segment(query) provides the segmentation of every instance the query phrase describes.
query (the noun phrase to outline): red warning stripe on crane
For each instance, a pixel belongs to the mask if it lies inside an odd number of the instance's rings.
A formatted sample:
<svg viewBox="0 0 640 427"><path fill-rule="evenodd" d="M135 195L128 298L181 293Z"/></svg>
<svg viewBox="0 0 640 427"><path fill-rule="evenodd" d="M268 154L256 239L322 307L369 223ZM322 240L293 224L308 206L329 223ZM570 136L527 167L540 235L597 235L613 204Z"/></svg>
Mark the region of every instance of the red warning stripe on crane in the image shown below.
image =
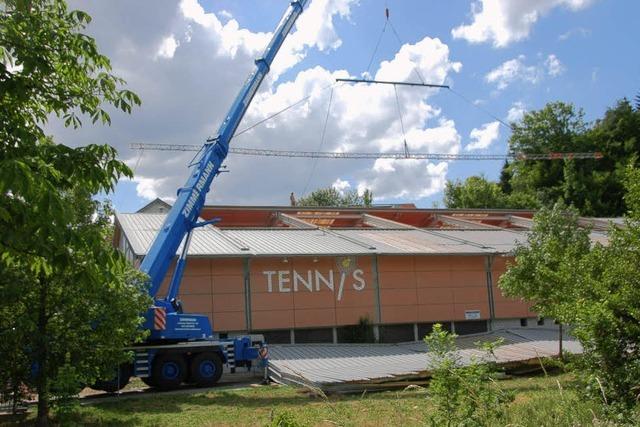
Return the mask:
<svg viewBox="0 0 640 427"><path fill-rule="evenodd" d="M160 307L154 307L154 329L157 330L164 330L166 327L166 311L164 308Z"/></svg>

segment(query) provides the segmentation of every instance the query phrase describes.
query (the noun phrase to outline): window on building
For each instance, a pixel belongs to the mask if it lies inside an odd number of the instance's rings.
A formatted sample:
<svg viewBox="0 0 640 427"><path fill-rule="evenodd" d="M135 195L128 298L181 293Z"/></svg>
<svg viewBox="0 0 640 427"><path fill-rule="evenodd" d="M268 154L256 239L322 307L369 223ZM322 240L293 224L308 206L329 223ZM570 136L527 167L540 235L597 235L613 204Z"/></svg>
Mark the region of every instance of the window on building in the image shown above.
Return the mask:
<svg viewBox="0 0 640 427"><path fill-rule="evenodd" d="M488 331L487 322L486 320L476 320L472 321L460 321L454 323L455 329L455 333L458 335L467 335L479 333L483 333Z"/></svg>
<svg viewBox="0 0 640 427"><path fill-rule="evenodd" d="M520 322L521 327L527 327L528 325L528 319L526 318L522 318L521 317Z"/></svg>
<svg viewBox="0 0 640 427"><path fill-rule="evenodd" d="M290 329L286 329L284 330L280 330L258 331L252 331L251 334L259 334L263 335L267 344L290 344L291 340Z"/></svg>
<svg viewBox="0 0 640 427"><path fill-rule="evenodd" d="M414 341L414 328L413 324L401 324L397 325L384 325L380 327L380 341L384 343L394 343L403 342Z"/></svg>
<svg viewBox="0 0 640 427"><path fill-rule="evenodd" d="M539 326L543 326L545 324L545 320L543 317L538 319L537 324Z"/></svg>
<svg viewBox="0 0 640 427"><path fill-rule="evenodd" d="M330 328L324 328L320 329L297 329L294 331L296 344L319 343L333 343L333 330Z"/></svg>

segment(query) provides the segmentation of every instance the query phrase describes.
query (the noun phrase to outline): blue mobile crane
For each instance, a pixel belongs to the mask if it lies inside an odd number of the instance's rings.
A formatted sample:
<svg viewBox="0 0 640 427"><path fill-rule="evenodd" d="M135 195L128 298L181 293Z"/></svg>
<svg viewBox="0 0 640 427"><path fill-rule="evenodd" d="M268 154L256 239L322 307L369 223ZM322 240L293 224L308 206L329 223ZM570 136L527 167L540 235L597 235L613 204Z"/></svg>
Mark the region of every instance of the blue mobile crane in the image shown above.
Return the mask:
<svg viewBox="0 0 640 427"><path fill-rule="evenodd" d="M207 315L185 313L178 297L182 277L186 263L186 257L193 230L217 221L198 221L213 179L220 173L220 168L228 153L230 141L269 69L276 55L308 0L293 0L278 26L272 38L261 57L255 60L255 68L243 85L215 137L206 141L184 187L178 190L177 199L140 266L140 270L149 276L149 292L155 303L145 314L144 328L151 331L145 344L131 347L134 354L133 363L120 366L115 378L108 381L98 381L92 388L113 392L125 386L131 376L138 376L148 385L162 389L174 389L184 382L200 386L211 386L219 380L226 362L233 373L236 367L250 367L252 362L257 359L264 343L260 340L254 341L249 335L230 339L216 339ZM159 290L179 247L184 242L183 248L177 262L165 297L158 297Z"/></svg>

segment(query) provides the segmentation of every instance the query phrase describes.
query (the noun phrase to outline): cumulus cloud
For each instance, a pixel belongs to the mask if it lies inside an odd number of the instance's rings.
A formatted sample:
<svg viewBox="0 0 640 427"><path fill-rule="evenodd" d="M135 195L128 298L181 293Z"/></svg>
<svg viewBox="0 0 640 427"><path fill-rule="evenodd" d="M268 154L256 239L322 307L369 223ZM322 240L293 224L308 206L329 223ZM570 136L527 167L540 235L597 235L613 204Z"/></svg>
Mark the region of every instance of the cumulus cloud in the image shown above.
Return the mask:
<svg viewBox="0 0 640 427"><path fill-rule="evenodd" d="M512 83L516 81L521 81L535 84L541 79L540 70L535 66L526 65L524 62L526 58L523 54L518 57L507 61L491 71L485 76L486 81L490 83L495 83L498 89L504 89Z"/></svg>
<svg viewBox="0 0 640 427"><path fill-rule="evenodd" d="M534 24L543 16L556 8L563 7L573 11L578 11L590 5L593 0L482 0L472 3L471 15L472 23L458 26L451 31L454 38L464 39L471 43L492 42L494 47L504 47L514 42L522 40L528 37Z"/></svg>
<svg viewBox="0 0 640 427"><path fill-rule="evenodd" d="M549 76L554 77L561 75L565 70L564 66L554 54L550 54L545 61L545 65Z"/></svg>
<svg viewBox="0 0 640 427"><path fill-rule="evenodd" d="M465 148L466 151L470 151L484 149L488 148L490 145L498 139L500 134L499 129L500 123L497 121L484 124L479 128L474 128L470 133L471 142Z"/></svg>
<svg viewBox="0 0 640 427"><path fill-rule="evenodd" d="M447 162L441 162L437 164L431 163L425 160L411 159L398 160L392 159L377 159L374 163L372 173L358 183L359 194L366 189L373 189L374 200L397 199L417 199L426 197L436 194L444 188L448 166Z"/></svg>
<svg viewBox="0 0 640 427"><path fill-rule="evenodd" d="M523 116L526 111L526 108L523 102L518 101L514 103L513 104L512 106L509 110L507 116L507 121L510 122L516 122L522 119Z"/></svg>
<svg viewBox="0 0 640 427"><path fill-rule="evenodd" d="M341 194L343 194L348 190L351 188L351 184L348 181L337 178L331 186Z"/></svg>
<svg viewBox="0 0 640 427"><path fill-rule="evenodd" d="M133 7L127 3L83 2L76 5L87 10L94 18L89 30L97 39L100 47L111 58L116 72L127 80L131 89L140 94L144 105L130 116L114 113L112 127L87 127L75 133L52 122L49 130L59 139L76 146L91 141L108 142L116 146L135 172L138 195L144 198L175 198L176 189L183 185L188 174L186 166L194 153L146 151L138 162L138 153L127 149L130 142L181 144L198 144L214 133L248 74L254 68L253 59L260 54L270 39L270 34L243 28L232 18L223 23L222 16L207 12L194 0L184 0L174 3L145 0ZM331 70L312 64L301 64L295 73L280 81L283 72L300 63L311 49L318 51L339 49L341 41L335 25L339 19L348 19L356 0L313 0L273 64L272 76L262 84L239 129L264 119L301 98L309 96L305 103L233 139L233 146L290 150L357 151L402 151L403 141L393 87L380 85L335 85L335 78L350 76L346 70ZM379 161L319 159L308 190L334 185L344 190L370 188L378 201L396 197L418 199L443 190L448 164L416 160ZM207 203L286 204L291 191L300 197L315 159L260 158L230 154L225 163L229 171L217 177L207 198ZM430 101L436 90L398 88L409 150L416 151L458 153L461 145L455 123ZM374 65L371 72L378 79L414 80L413 70L416 66L427 81L444 84L462 65L450 59L449 47L438 39L426 37L416 43L403 45L391 59ZM171 55L157 56L169 34L176 42ZM324 144L319 144L330 96L332 101ZM154 8L153 17L144 12ZM129 19L136 21L136 26L127 24Z"/></svg>
<svg viewBox="0 0 640 427"><path fill-rule="evenodd" d="M233 18L233 17L232 13L226 10L220 10L218 13L221 18L227 20L229 20Z"/></svg>
<svg viewBox="0 0 640 427"><path fill-rule="evenodd" d="M532 65L527 65L525 55L520 55L516 58L506 61L485 75L485 80L489 83L495 84L498 90L502 90L516 82L535 84L539 83L545 76L556 77L562 74L565 69L561 62L554 54L550 54L543 62Z"/></svg>
<svg viewBox="0 0 640 427"><path fill-rule="evenodd" d="M175 51L179 45L179 42L175 39L174 35L170 35L163 39L156 53L156 58L162 58L169 59L173 58Z"/></svg>

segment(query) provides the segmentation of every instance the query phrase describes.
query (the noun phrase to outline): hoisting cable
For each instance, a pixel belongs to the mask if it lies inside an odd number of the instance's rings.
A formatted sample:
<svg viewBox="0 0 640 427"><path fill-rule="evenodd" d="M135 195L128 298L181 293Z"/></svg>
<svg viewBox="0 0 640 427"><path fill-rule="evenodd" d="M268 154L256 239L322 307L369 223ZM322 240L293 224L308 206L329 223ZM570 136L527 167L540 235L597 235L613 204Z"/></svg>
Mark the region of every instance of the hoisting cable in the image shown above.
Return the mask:
<svg viewBox="0 0 640 427"><path fill-rule="evenodd" d="M318 152L322 147L325 140L326 132L332 104L334 89L332 86L326 114L324 122ZM314 158L311 170L306 183L302 192L302 198L306 195L308 188L314 174L315 170L318 160L318 158Z"/></svg>
<svg viewBox="0 0 640 427"><path fill-rule="evenodd" d="M385 23L379 36L373 52L370 58L366 71L365 76L370 77L370 69L375 58L375 56L377 52L382 39L385 33L387 26L389 22L389 9L385 7L385 14L386 18Z"/></svg>
<svg viewBox="0 0 640 427"><path fill-rule="evenodd" d="M509 124L486 109L475 103L460 93L454 90L450 87L447 87L451 92L459 97L470 105L478 109L486 114L510 130L513 130L513 127Z"/></svg>
<svg viewBox="0 0 640 427"><path fill-rule="evenodd" d="M363 79L341 78L337 78L335 82L358 83L381 84L407 86L413 86L433 88L442 88L449 89L448 85L409 82L395 81L371 80Z"/></svg>
<svg viewBox="0 0 640 427"><path fill-rule="evenodd" d="M135 177L135 174L139 165L144 152L144 148L143 147L140 151L139 155L132 171L132 172Z"/></svg>
<svg viewBox="0 0 640 427"><path fill-rule="evenodd" d="M409 152L407 143L406 139L406 135L403 120L402 113L400 104L397 90L396 85L393 85L395 96L396 104L400 122L402 134L403 136L404 150L405 156L407 159L409 156Z"/></svg>
<svg viewBox="0 0 640 427"><path fill-rule="evenodd" d="M387 18L389 25L397 39L401 47L405 44L400 37L397 31L393 25L393 24L389 18L388 9L387 10ZM419 70L417 65L413 60L409 58L409 59L413 64L414 65L413 70L416 74L419 80L424 84L425 84L425 80Z"/></svg>
<svg viewBox="0 0 640 427"><path fill-rule="evenodd" d="M278 111L255 123L239 131L234 134L234 138L239 136L266 122L276 117L294 107L310 99L314 95L312 92L311 94L300 99ZM336 86L337 82L333 83L325 86L320 89L320 94L330 88ZM214 138L208 138L206 142L210 142L214 140Z"/></svg>

